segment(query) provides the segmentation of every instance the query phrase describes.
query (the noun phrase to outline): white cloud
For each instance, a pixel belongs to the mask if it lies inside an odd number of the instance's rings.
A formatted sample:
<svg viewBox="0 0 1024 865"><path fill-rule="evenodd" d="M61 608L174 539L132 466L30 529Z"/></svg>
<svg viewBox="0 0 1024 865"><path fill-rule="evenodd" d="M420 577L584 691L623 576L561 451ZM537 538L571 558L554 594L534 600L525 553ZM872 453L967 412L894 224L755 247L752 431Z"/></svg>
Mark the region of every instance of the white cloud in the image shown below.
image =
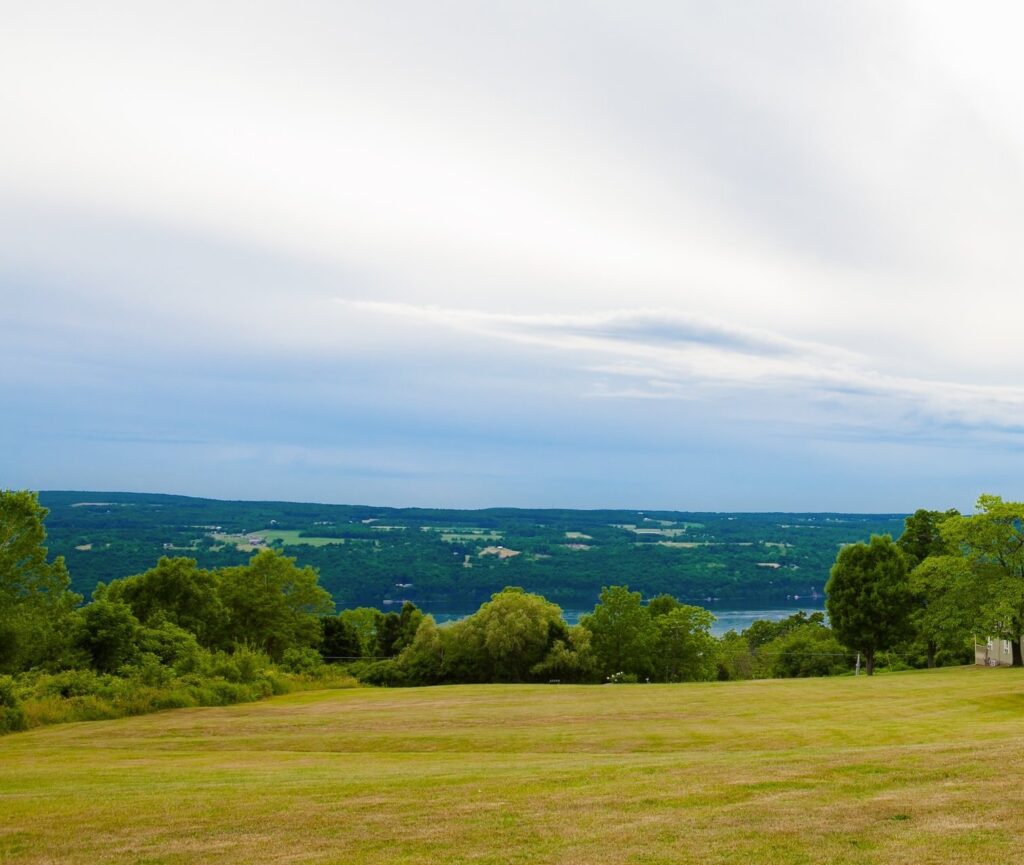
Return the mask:
<svg viewBox="0 0 1024 865"><path fill-rule="evenodd" d="M885 409L896 407L905 415L920 414L919 423L954 422L969 427L994 427L1003 431L1024 432L1024 387L980 385L938 379L902 376L878 368L876 359L817 343L791 339L774 333L733 326L704 316L691 316L670 310L620 310L602 314L562 315L506 315L472 310L338 299L339 303L372 313L411 319L437 327L447 327L481 336L534 345L578 356L578 367L630 382L611 389L598 381L590 394L601 397L659 399L693 398L695 388L750 388L792 396L808 401L824 396L861 406L873 400L886 401ZM856 419L844 414L836 419L837 429Z"/></svg>
<svg viewBox="0 0 1024 865"><path fill-rule="evenodd" d="M969 463L988 442L1014 443L1024 425L1020 286L1024 281L1024 124L1017 106L1024 70L1014 39L1023 15L1009 2L975 8L934 0L832 4L800 2L488 3L176 3L173 8L107 0L98 5L44 0L7 9L0 35L0 295L0 396L54 386L53 405L75 406L76 425L87 430L101 379L122 390L105 404L146 426L154 383L169 405L188 392L198 428L237 376L252 375L245 402L303 395L303 429L276 431L275 447L342 424L369 440L404 422L399 410L422 410L408 430L438 415L496 442L523 415L516 435L563 440L606 424L639 450L685 426L690 439L762 447L765 435L886 440L937 433ZM341 419L316 414L327 399L354 411ZM182 438L203 438L183 423Z"/></svg>

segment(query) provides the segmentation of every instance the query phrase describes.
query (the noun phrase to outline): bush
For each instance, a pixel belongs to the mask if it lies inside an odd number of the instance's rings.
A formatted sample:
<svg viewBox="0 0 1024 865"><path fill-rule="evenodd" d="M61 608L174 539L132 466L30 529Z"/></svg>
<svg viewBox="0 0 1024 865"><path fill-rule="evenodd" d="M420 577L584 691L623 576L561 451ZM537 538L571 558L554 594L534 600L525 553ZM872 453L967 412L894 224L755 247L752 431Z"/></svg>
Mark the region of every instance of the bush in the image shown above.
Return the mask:
<svg viewBox="0 0 1024 865"><path fill-rule="evenodd" d="M174 678L174 671L168 667L161 664L159 658L153 654L147 653L142 656L137 664L124 666L119 672L121 676L136 681L149 687L164 688L168 686Z"/></svg>
<svg viewBox="0 0 1024 865"><path fill-rule="evenodd" d="M139 629L136 636L136 643L140 651L155 656L161 664L183 671L192 671L199 665L202 650L193 634L168 621L163 621L154 626L144 626Z"/></svg>
<svg viewBox="0 0 1024 865"><path fill-rule="evenodd" d="M248 647L240 646L231 654L220 652L211 653L207 658L203 672L206 678L220 678L235 683L250 683L256 681L260 676L270 665L270 660L266 654Z"/></svg>
<svg viewBox="0 0 1024 865"><path fill-rule="evenodd" d="M66 698L78 697L96 694L100 690L103 679L91 670L76 669L38 678L33 689L35 695L41 697L52 696Z"/></svg>
<svg viewBox="0 0 1024 865"><path fill-rule="evenodd" d="M402 686L408 684L407 678L398 663L394 660L385 660L363 665L352 671L360 681L368 684L380 686Z"/></svg>
<svg viewBox="0 0 1024 865"><path fill-rule="evenodd" d="M781 678L825 676L841 674L850 671L853 661L848 652L837 640L830 629L820 624L807 624L799 627L765 645L762 650L771 665L772 676Z"/></svg>
<svg viewBox="0 0 1024 865"><path fill-rule="evenodd" d="M293 648L285 649L280 666L289 672L312 675L318 673L324 665L320 653L309 647L299 648Z"/></svg>
<svg viewBox="0 0 1024 865"><path fill-rule="evenodd" d="M25 729L27 725L25 713L20 701L17 696L15 689L15 682L11 676L0 676L0 733L12 732Z"/></svg>
<svg viewBox="0 0 1024 865"><path fill-rule="evenodd" d="M102 672L112 672L132 661L137 653L136 639L140 627L138 621L125 603L97 600L83 608L80 615L82 625L78 638L80 647L90 655L93 668Z"/></svg>

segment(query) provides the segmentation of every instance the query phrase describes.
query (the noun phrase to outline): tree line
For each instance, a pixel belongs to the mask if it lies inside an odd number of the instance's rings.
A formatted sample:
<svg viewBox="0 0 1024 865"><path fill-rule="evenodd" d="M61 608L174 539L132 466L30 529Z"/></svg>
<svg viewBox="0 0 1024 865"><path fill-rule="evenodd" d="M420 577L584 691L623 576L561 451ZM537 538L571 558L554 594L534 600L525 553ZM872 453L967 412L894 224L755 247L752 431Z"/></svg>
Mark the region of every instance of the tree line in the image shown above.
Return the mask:
<svg viewBox="0 0 1024 865"><path fill-rule="evenodd" d="M869 675L882 659L892 666L930 666L968 661L973 633L1012 640L1015 664L1021 665L1020 641L1024 620L1024 505L982 495L975 515L921 510L908 517L898 541L884 535L841 547L826 588L828 615L800 613L714 638L712 613L663 593L648 600L623 584L604 587L592 612L570 626L555 603L522 588L506 587L461 621L440 625L410 602L394 613L365 607L335 612L331 596L320 586L317 571L271 549L259 551L244 564L209 569L186 557L164 557L145 572L97 585L88 604L72 591L63 558L49 560L45 544L44 509L33 492L0 491L0 729L18 726L17 711L27 697L118 696L140 711L161 706L162 695L174 691L173 705L249 699L281 690L288 675L322 681L341 669L372 685L409 685L481 682L674 682L778 676L816 676L850 672L854 654L860 654ZM127 698L124 681L139 686Z"/></svg>
<svg viewBox="0 0 1024 865"><path fill-rule="evenodd" d="M648 597L666 592L697 605L709 597L738 602L777 603L787 596L820 592L839 543L865 539L871 534L898 533L903 515L801 514L718 514L677 512L512 510L443 511L304 504L232 502L143 494L41 493L40 502L51 510L46 523L50 551L64 556L72 575L72 588L88 598L97 583L145 571L162 555L187 555L208 570L245 564L251 552L237 548L240 533L264 534L267 546L279 545L302 566L314 566L339 608L410 599L424 608L474 608L507 585L522 585L568 608L590 605L601 585L628 584ZM497 544L519 554L503 558L483 552Z"/></svg>
<svg viewBox="0 0 1024 865"><path fill-rule="evenodd" d="M889 536L873 536L870 541L841 548L826 588L829 617L835 636L845 645L863 654L868 674L873 672L877 654L907 644L909 635L923 651L929 668L950 652L962 652L965 640L975 637L1005 639L1011 643L1013 666L1022 666L1021 639L1024 634L1024 503L1003 501L998 495L980 495L974 515L963 515L954 509L943 512L920 509L906 519L904 532L895 543Z"/></svg>

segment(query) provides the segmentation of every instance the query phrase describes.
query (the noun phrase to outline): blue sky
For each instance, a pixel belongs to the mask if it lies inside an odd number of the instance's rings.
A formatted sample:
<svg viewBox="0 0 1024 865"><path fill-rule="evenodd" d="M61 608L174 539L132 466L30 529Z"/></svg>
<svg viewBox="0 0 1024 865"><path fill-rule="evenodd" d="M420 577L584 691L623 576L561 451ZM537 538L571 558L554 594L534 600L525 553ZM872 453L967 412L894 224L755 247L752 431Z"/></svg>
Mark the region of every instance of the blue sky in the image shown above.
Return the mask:
<svg viewBox="0 0 1024 865"><path fill-rule="evenodd" d="M1017 109L1024 71L1015 42L1022 16L1012 4L899 3L386 3L104 4L40 3L7 10L0 40L0 238L0 487L146 490L211 496L435 506L531 506L888 511L970 505L981 491L1024 496L1023 346L1024 118Z"/></svg>

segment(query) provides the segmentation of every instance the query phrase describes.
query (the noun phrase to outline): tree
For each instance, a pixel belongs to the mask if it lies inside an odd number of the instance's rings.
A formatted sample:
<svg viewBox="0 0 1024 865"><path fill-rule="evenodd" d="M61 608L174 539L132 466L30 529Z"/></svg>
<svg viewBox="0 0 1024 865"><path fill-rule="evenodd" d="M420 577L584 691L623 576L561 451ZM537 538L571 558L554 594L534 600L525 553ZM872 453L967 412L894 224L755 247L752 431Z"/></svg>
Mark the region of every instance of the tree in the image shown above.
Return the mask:
<svg viewBox="0 0 1024 865"><path fill-rule="evenodd" d="M975 515L950 517L941 523L942 538L965 557L971 569L973 581L980 600L978 623L989 635L1012 641L1013 666L1024 666L1021 650L1021 639L1024 634L1024 503L1003 501L999 496L983 494L978 498Z"/></svg>
<svg viewBox="0 0 1024 865"><path fill-rule="evenodd" d="M227 635L237 645L251 645L259 648L276 660L280 660L285 650L294 647L314 647L322 637L320 617L334 612L334 604L329 594L319 586L317 572L310 567L298 568L294 560L270 549L257 552L247 565L223 569L221 573L221 598L228 612Z"/></svg>
<svg viewBox="0 0 1024 865"><path fill-rule="evenodd" d="M720 637L716 653L717 657L717 678L722 681L755 678L757 673L757 659L749 643L745 637L734 630L730 630Z"/></svg>
<svg viewBox="0 0 1024 865"><path fill-rule="evenodd" d="M876 653L891 648L905 636L913 598L909 586L907 561L903 553L888 535L880 536L874 535L868 544L858 543L845 546L840 550L825 588L828 599L826 604L832 629L841 643L864 655L866 671L869 676L873 674Z"/></svg>
<svg viewBox="0 0 1024 865"><path fill-rule="evenodd" d="M709 611L700 607L680 604L654 619L656 634L655 652L658 668L655 672L665 681L690 681L707 680L713 678L716 668L716 642L709 632L715 618Z"/></svg>
<svg viewBox="0 0 1024 865"><path fill-rule="evenodd" d="M597 659L600 672L607 676L618 672L640 676L650 674L652 649L657 636L652 619L647 610L642 606L640 592L629 592L628 586L603 587L598 603L592 613L581 617L580 624L591 632L592 644Z"/></svg>
<svg viewBox="0 0 1024 865"><path fill-rule="evenodd" d="M568 639L556 639L543 660L530 669L535 677L542 679L576 682L586 682L592 680L596 666L596 658L592 649L590 631L580 625L569 628Z"/></svg>
<svg viewBox="0 0 1024 865"><path fill-rule="evenodd" d="M79 646L87 652L95 669L101 672L112 673L135 658L137 654L136 640L140 625L127 604L102 599L88 604L82 611L82 626L78 639Z"/></svg>
<svg viewBox="0 0 1024 865"><path fill-rule="evenodd" d="M473 615L446 625L438 630L442 645L441 649L442 663L440 677L447 682L483 682L491 680L491 672L485 647L483 630L478 619Z"/></svg>
<svg viewBox="0 0 1024 865"><path fill-rule="evenodd" d="M354 631L358 638L360 650L357 654L363 657L375 657L377 654L379 629L384 616L379 610L369 607L360 607L352 609L343 610L337 615Z"/></svg>
<svg viewBox="0 0 1024 865"><path fill-rule="evenodd" d="M973 623L979 618L977 588L969 561L961 556L951 555L933 555L924 559L910 574L910 586L916 603L910 618L919 639L924 645L927 667L934 668L939 650L962 648L971 633Z"/></svg>
<svg viewBox="0 0 1024 865"><path fill-rule="evenodd" d="M777 620L763 619L756 620L742 632L742 636L746 639L751 649L755 650L786 635L790 632L809 624L824 625L824 614L817 611L808 615L803 609L785 618Z"/></svg>
<svg viewBox="0 0 1024 865"><path fill-rule="evenodd" d="M328 616L321 619L322 633L321 654L324 659L353 659L361 656L361 648L358 634L353 626L341 616Z"/></svg>
<svg viewBox="0 0 1024 865"><path fill-rule="evenodd" d="M819 622L802 625L788 631L762 648L763 655L769 664L772 676L779 678L825 676L840 674L849 670L851 665L849 656L830 629Z"/></svg>
<svg viewBox="0 0 1024 865"><path fill-rule="evenodd" d="M411 643L403 650L398 659L398 664L411 684L433 684L441 679L445 652L444 644L440 631L432 616L424 616Z"/></svg>
<svg viewBox="0 0 1024 865"><path fill-rule="evenodd" d="M196 560L183 557L161 557L156 566L143 573L112 582L100 595L112 601L123 601L130 606L134 615L144 624L156 618L171 622L195 635L200 644L208 648L221 645L227 620L227 611L219 594L219 577L217 572L198 568Z"/></svg>
<svg viewBox="0 0 1024 865"><path fill-rule="evenodd" d="M399 652L412 643L418 631L420 625L425 617L423 613L416 605L409 601L404 601L399 615L400 623L400 634L394 645L394 649Z"/></svg>
<svg viewBox="0 0 1024 865"><path fill-rule="evenodd" d="M667 594L661 594L651 599L647 605L647 611L652 618L656 618L670 612L682 605L674 596Z"/></svg>
<svg viewBox="0 0 1024 865"><path fill-rule="evenodd" d="M375 654L380 657L390 658L398 654L399 650L396 645L401 639L401 623L399 615L393 611L382 615L378 621L377 634L377 642Z"/></svg>
<svg viewBox="0 0 1024 865"><path fill-rule="evenodd" d="M568 633L559 607L538 595L529 593L518 587L507 587L501 592L497 593L474 614L473 618L482 635L482 640L491 670L491 680L518 682L527 680L531 667L543 660L554 640L568 638Z"/></svg>
<svg viewBox="0 0 1024 865"><path fill-rule="evenodd" d="M907 557L910 567L915 566L929 557L946 555L952 552L948 543L942 535L941 530L942 523L951 517L960 516L959 511L951 509L944 512L918 509L915 513L905 518L905 526L897 544Z"/></svg>
<svg viewBox="0 0 1024 865"><path fill-rule="evenodd" d="M37 495L33 492L0 490L0 670L15 671L43 662L57 653L67 633L66 623L70 614L81 598L69 591L70 579L62 557L47 563L44 522L48 510L39 504Z"/></svg>

